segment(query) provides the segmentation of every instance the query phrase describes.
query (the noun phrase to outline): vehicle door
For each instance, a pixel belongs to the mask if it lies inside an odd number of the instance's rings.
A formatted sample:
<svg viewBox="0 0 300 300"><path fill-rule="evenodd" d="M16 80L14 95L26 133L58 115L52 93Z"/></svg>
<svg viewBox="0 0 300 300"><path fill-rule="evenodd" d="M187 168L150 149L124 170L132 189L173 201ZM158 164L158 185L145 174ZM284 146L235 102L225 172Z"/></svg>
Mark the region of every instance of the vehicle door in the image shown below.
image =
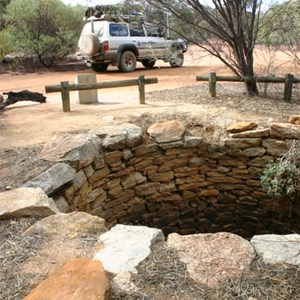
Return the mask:
<svg viewBox="0 0 300 300"><path fill-rule="evenodd" d="M168 54L169 47L167 42L163 35L163 32L158 28L160 27L147 23L144 26L146 33L149 46L154 54L157 58L163 58L167 56Z"/></svg>
<svg viewBox="0 0 300 300"><path fill-rule="evenodd" d="M113 53L117 53L118 50L121 45L131 43L131 40L127 23L110 23L108 27L108 31L110 31L106 34L109 36L109 51Z"/></svg>
<svg viewBox="0 0 300 300"><path fill-rule="evenodd" d="M153 52L147 37L142 23L136 22L130 22L129 25L130 34L131 42L138 48L139 52L139 58L144 58L153 57L156 55Z"/></svg>

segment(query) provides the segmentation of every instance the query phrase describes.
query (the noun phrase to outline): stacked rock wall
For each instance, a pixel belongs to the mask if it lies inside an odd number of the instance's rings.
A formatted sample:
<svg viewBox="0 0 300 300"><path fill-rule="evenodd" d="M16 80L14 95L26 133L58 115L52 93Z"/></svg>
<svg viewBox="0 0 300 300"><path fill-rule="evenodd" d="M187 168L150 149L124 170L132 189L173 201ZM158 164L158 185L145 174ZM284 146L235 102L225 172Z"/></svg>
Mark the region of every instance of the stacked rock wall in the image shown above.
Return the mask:
<svg viewBox="0 0 300 300"><path fill-rule="evenodd" d="M299 206L296 200L291 210L287 201L283 210L277 200L270 199L262 189L260 183L260 176L265 166L273 162L287 152L294 139L300 139L300 126L289 124L273 124L268 128L231 134L222 145L212 144L199 137L189 135L181 125L175 122L167 123L154 125L148 129L148 136L137 126L130 124L114 127L106 127L91 131L87 138L69 135L59 139L59 144L54 142L43 150L41 157L59 162L65 162L77 171L73 179L51 193L52 196L62 211L84 211L102 217L111 225L118 223L125 224L141 224L162 229L166 235L171 232L183 234L228 231L246 237L266 233L286 233L290 230L300 231ZM36 186L33 179L27 186Z"/></svg>

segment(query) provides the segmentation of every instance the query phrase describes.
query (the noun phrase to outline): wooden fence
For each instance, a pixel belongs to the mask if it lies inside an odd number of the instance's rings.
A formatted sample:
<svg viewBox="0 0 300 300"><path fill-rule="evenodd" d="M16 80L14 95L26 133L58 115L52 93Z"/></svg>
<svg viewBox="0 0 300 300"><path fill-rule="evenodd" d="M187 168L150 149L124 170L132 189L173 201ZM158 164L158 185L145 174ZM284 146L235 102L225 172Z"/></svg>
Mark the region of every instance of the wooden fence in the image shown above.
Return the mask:
<svg viewBox="0 0 300 300"><path fill-rule="evenodd" d="M101 89L108 88L115 88L122 87L133 86L137 85L139 89L139 98L140 104L145 104L145 84L151 84L158 83L158 78L148 78L146 79L144 75L140 75L137 79L109 82L94 83L86 84L71 84L67 81L63 81L60 85L49 86L45 86L46 93L50 93L61 92L62 102L63 108L63 112L70 112L70 91L89 90Z"/></svg>
<svg viewBox="0 0 300 300"><path fill-rule="evenodd" d="M283 99L287 102L291 102L293 84L296 83L300 83L300 78L295 78L293 74L288 74L284 77L254 77L255 82L270 83L284 83L284 95ZM216 97L216 82L218 81L237 82L244 82L248 79L246 78L235 76L217 76L216 73L210 73L209 76L196 76L196 81L208 81L209 83L209 93L211 97Z"/></svg>

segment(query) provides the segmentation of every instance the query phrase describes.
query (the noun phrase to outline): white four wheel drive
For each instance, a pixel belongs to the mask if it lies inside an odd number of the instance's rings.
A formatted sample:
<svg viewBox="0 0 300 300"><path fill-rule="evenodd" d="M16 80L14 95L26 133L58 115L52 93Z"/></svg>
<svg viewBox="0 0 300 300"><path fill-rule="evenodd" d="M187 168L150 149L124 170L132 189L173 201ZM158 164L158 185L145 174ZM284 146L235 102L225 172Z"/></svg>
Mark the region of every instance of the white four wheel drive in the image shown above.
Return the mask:
<svg viewBox="0 0 300 300"><path fill-rule="evenodd" d="M102 72L106 71L109 65L118 66L119 70L123 72L130 72L135 70L137 61L141 62L146 68L152 68L155 64L156 60L162 60L170 63L171 67L182 67L184 60L184 54L188 48L182 40L169 40L164 38L157 26L141 21L125 21L119 21L107 15L103 15L99 18L89 17L82 31L78 44L78 54L95 72Z"/></svg>

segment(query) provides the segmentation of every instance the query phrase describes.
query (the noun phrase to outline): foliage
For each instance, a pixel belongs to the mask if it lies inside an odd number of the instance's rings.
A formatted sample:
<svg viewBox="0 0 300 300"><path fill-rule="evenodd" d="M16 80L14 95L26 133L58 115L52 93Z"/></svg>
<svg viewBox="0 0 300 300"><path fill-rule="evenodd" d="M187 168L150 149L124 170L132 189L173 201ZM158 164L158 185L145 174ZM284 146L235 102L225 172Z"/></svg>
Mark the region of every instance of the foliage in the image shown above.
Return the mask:
<svg viewBox="0 0 300 300"><path fill-rule="evenodd" d="M260 38L261 42L267 45L271 45L276 46L280 50L284 52L290 56L295 63L300 64L300 58L299 54L300 48L300 2L297 0L293 0L274 7L264 16L263 21L264 25L262 29L260 34Z"/></svg>
<svg viewBox="0 0 300 300"><path fill-rule="evenodd" d="M5 28L5 24L4 15L5 14L7 5L10 3L10 0L0 0L0 31L4 29Z"/></svg>
<svg viewBox="0 0 300 300"><path fill-rule="evenodd" d="M268 194L271 198L272 197L278 198L286 196L291 196L295 194L297 190L300 190L300 171L299 167L300 159L300 144L294 141L293 145L290 149L278 162L273 164L269 164L263 172L261 179L261 184L263 188Z"/></svg>
<svg viewBox="0 0 300 300"><path fill-rule="evenodd" d="M12 0L7 7L7 14L6 18L7 26L5 30L10 35L10 39L14 45L14 51L19 51L29 55L35 55L43 66L49 67L58 61L62 59L71 52L75 51L76 44L82 25L82 11L77 8L73 9L72 7L66 6L59 0Z"/></svg>
<svg viewBox="0 0 300 300"><path fill-rule="evenodd" d="M12 45L10 44L8 34L4 31L0 31L0 61L2 61L5 55L12 51Z"/></svg>

